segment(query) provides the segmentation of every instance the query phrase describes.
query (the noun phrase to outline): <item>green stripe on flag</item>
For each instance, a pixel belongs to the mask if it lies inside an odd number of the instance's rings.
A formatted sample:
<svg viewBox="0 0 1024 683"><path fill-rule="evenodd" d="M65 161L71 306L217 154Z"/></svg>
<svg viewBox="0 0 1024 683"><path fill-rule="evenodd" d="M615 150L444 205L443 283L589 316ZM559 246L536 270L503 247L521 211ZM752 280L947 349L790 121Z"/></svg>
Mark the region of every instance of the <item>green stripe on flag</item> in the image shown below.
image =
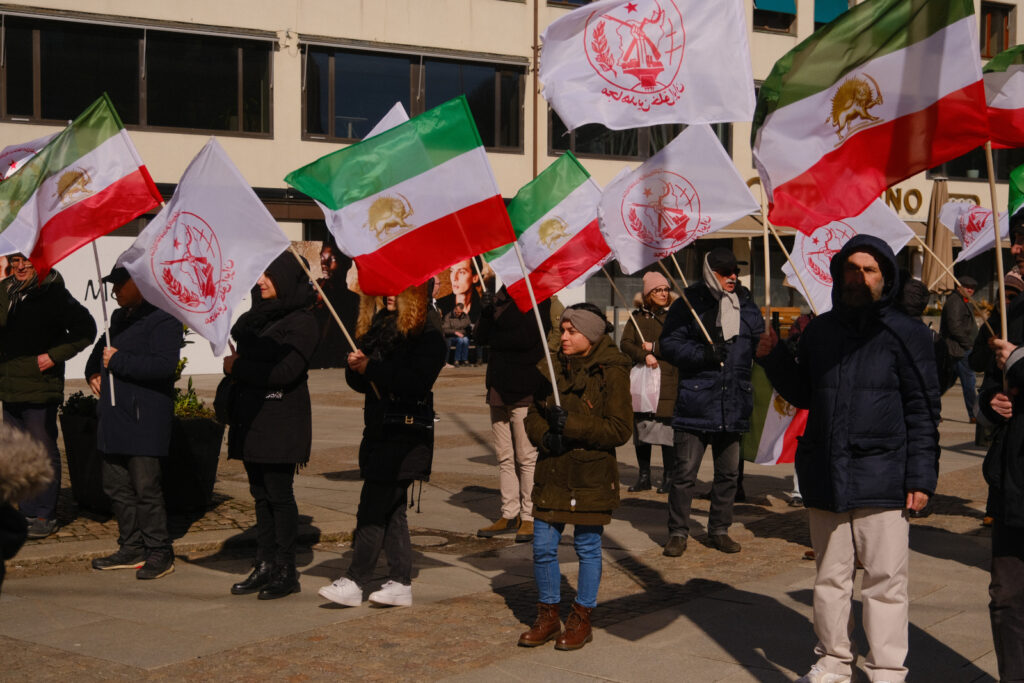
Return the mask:
<svg viewBox="0 0 1024 683"><path fill-rule="evenodd" d="M33 196L40 184L65 169L115 135L123 128L120 120L107 94L103 95L92 103L87 109L12 176L0 184L0 233L12 222L24 204Z"/></svg>
<svg viewBox="0 0 1024 683"><path fill-rule="evenodd" d="M590 175L570 151L566 152L550 165L533 180L523 186L509 203L507 209L517 238L570 194L589 179ZM509 244L483 254L486 261L493 261L513 246Z"/></svg>
<svg viewBox="0 0 1024 683"><path fill-rule="evenodd" d="M1024 205L1024 165L1016 167L1010 174L1009 181L1009 191L1008 214L1011 225L1013 224L1013 219L1015 215Z"/></svg>
<svg viewBox="0 0 1024 683"><path fill-rule="evenodd" d="M1024 45L1018 45L1003 52L997 55L986 64L983 69L983 73L1001 72L1005 72L1010 66L1024 64Z"/></svg>
<svg viewBox="0 0 1024 683"><path fill-rule="evenodd" d="M453 99L378 135L327 155L288 174L284 181L334 210L379 193L388 188L408 180L460 155L483 146L475 125L465 95Z"/></svg>
<svg viewBox="0 0 1024 683"><path fill-rule="evenodd" d="M772 112L831 87L845 75L866 63L907 48L958 21L974 14L973 0L872 0L854 7L810 36L778 61L761 87L754 116L751 137L752 145L760 127ZM799 73L799 82L790 82L791 71Z"/></svg>

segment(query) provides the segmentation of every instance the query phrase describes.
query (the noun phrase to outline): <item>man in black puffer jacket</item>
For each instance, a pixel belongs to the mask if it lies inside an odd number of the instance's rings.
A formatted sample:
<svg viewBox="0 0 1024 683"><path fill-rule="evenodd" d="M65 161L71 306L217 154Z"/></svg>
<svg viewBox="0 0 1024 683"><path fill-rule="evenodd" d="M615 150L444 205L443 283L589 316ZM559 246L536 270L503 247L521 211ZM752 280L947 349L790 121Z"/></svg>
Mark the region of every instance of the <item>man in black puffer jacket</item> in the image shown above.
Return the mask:
<svg viewBox="0 0 1024 683"><path fill-rule="evenodd" d="M831 260L833 309L811 321L800 338L797 361L771 330L763 334L756 354L777 391L790 403L810 410L806 430L797 448L796 467L806 507L817 565L814 593L814 616L818 661L801 681L822 681L827 673L848 681L854 660L849 626L855 559L864 563L862 591L865 630L870 649L865 663L872 680L903 681L908 673L904 665L908 644L908 510L921 510L935 490L938 470L938 423L940 406L932 336L929 330L891 305L899 287L895 256L885 241L861 234L849 241Z"/></svg>
<svg viewBox="0 0 1024 683"><path fill-rule="evenodd" d="M671 305L659 340L662 356L678 368L678 396L672 420L676 450L676 461L669 491L669 538L663 554L674 558L684 553L689 532L689 513L698 470L705 451L710 444L714 461L714 477L708 526L709 544L724 552L738 552L741 546L728 535L739 476L739 434L748 430L753 403L750 379L753 353L764 327L763 319L748 290L737 283L739 268L734 255L726 248L715 248L704 258L703 281L686 288L685 296ZM709 343L693 311L715 342Z"/></svg>

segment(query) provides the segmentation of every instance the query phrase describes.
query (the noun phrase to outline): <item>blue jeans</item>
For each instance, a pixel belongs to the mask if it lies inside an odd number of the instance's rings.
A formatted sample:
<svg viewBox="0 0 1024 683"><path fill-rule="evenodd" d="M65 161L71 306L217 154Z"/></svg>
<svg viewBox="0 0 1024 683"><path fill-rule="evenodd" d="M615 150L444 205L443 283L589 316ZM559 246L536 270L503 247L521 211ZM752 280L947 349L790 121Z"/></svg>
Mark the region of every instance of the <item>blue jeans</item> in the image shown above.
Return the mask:
<svg viewBox="0 0 1024 683"><path fill-rule="evenodd" d="M449 338L449 343L450 349L453 345L455 350L454 359L455 362L468 362L469 341L469 337L464 336L462 337L453 337Z"/></svg>
<svg viewBox="0 0 1024 683"><path fill-rule="evenodd" d="M565 523L550 524L535 517L534 524L533 551L535 580L538 588L539 602L557 605L560 601L560 590L561 574L558 559L558 546ZM574 545L579 561L579 575L576 602L584 607L591 608L596 606L602 568L601 540L604 527L600 525L574 525Z"/></svg>
<svg viewBox="0 0 1024 683"><path fill-rule="evenodd" d="M962 387L963 395L967 412L969 417L975 417L975 405L977 401L976 380L976 373L969 367L968 360L968 356L964 355L956 364L955 368Z"/></svg>

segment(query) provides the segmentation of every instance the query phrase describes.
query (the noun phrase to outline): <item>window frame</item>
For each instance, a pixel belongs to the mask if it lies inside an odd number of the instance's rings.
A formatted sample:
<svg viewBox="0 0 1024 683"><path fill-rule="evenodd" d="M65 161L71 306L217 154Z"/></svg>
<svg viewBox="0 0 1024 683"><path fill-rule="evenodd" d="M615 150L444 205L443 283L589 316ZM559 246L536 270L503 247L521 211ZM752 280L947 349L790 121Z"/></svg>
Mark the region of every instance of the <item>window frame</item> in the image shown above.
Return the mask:
<svg viewBox="0 0 1024 683"><path fill-rule="evenodd" d="M1001 52L1013 46L1013 38L1011 29L1013 25L1012 16L1016 8L1015 6L992 2L983 2L980 7L979 20L979 37L982 42L979 48L982 59L991 59ZM989 40L991 33L990 26L993 16L999 13L1003 22L1002 35L1003 46L999 49L993 50Z"/></svg>
<svg viewBox="0 0 1024 683"><path fill-rule="evenodd" d="M78 27L94 25L110 29L138 32L136 72L138 77L136 106L139 123L123 123L126 130L268 139L274 137L274 55L276 43L270 39L257 36L226 35L200 31L186 31L160 26L147 26L95 20L77 20L73 17L46 16L0 12L6 26L7 17L32 23L31 31L32 51L32 115L9 115L7 96L7 60L5 54L0 67L0 122L63 126L67 124L67 119L42 118L42 72L41 65L43 24L60 22ZM239 129L197 128L180 126L151 125L146 122L148 106L147 39L150 31L169 34L181 34L213 40L231 41L236 52L236 74L238 90L236 113ZM245 79L243 69L245 44L267 43L267 131L243 131L245 117L243 84Z"/></svg>
<svg viewBox="0 0 1024 683"><path fill-rule="evenodd" d="M497 142L502 124L501 85L503 74L511 72L517 77L517 135L519 144L515 146L484 146L485 151L496 153L525 154L525 98L529 64L514 61L496 61L485 56L469 55L443 51L427 51L380 49L380 47L345 44L332 44L312 40L300 41L301 95L301 139L305 141L353 144L364 139L333 135L333 130L326 133L310 133L308 129L308 98L307 94L309 49L314 48L329 51L327 73L328 124L332 127L336 125L335 104L335 66L337 53L358 52L369 54L398 55L410 58L409 83L409 116L414 117L426 111L425 93L418 93L418 85L426 79L424 59L430 59L450 61L459 64L478 64L494 68L495 127L494 138Z"/></svg>

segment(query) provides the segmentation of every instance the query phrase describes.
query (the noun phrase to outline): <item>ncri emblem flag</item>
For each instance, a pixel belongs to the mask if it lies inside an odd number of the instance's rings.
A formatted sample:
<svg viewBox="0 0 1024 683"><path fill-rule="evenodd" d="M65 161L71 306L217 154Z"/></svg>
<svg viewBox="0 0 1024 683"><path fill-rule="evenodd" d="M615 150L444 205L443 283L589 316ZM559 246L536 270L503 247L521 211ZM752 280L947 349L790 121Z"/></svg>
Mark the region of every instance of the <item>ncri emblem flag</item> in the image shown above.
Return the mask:
<svg viewBox="0 0 1024 683"><path fill-rule="evenodd" d="M119 264L127 269L146 300L186 324L209 341L216 356L223 353L228 341L232 312L273 259L289 247L290 242L216 140L211 138L185 171L172 198L119 259Z"/></svg>
<svg viewBox="0 0 1024 683"><path fill-rule="evenodd" d="M751 120L754 104L750 59L742 0L600 0L573 11L552 23L542 36L543 44L539 77L544 87L543 94L570 131L586 123L597 122L615 130L664 123L694 123Z"/></svg>

